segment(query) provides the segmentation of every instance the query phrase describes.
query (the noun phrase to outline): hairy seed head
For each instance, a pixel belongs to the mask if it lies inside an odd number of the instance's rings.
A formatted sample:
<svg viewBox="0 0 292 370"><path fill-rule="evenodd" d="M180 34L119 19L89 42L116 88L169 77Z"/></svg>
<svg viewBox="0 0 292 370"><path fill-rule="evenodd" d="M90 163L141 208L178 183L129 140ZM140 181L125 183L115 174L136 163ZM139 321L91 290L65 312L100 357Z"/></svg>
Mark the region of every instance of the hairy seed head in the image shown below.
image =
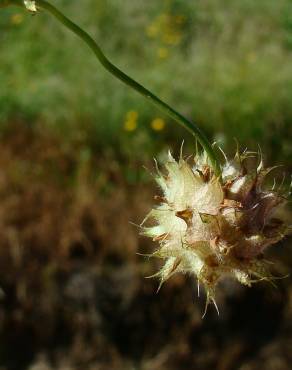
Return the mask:
<svg viewBox="0 0 292 370"><path fill-rule="evenodd" d="M158 242L160 246L152 255L166 260L163 266L156 276L160 277L160 285L177 272L193 274L204 287L207 295L207 305L211 301L215 302L215 288L219 280L227 276L233 277L243 284L249 286L256 281L274 279L269 271L267 262L263 258L263 253L267 247L278 242L288 233L288 229L283 220L276 215L277 210L286 202L285 194L281 194L277 191L264 189L263 184L265 177L273 168L264 168L261 158L259 165L248 168L244 163L251 153L245 152L241 155L237 153L234 159L225 163L222 169L222 176L219 180L214 174L205 154L195 156L193 166L189 164L182 158L177 162L170 153L165 164L166 173L162 174L159 170L156 179L164 195L156 197L160 204L149 213L145 221L152 220L152 225L147 227L142 224L143 234Z"/></svg>

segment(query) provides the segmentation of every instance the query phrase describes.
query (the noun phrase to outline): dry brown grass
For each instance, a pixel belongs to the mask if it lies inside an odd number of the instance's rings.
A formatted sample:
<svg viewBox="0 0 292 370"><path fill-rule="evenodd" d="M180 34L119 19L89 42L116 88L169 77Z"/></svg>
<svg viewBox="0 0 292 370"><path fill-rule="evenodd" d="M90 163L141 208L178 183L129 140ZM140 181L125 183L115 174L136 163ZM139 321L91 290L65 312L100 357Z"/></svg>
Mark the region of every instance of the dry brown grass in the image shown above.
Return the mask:
<svg viewBox="0 0 292 370"><path fill-rule="evenodd" d="M143 279L156 270L155 262L138 256L136 252L149 252L152 247L147 240L138 236L138 231L129 221L139 223L150 208L152 201L153 187L146 183L130 184L125 180L122 167L114 157L93 155L85 159L80 154L83 149L82 143L66 144L43 130L33 130L16 125L2 137L0 148L0 282L4 293L0 305L0 364L5 369L48 369L141 369L145 370L190 369L248 370L261 368L259 363L265 361L265 369L290 369L291 352L287 343L291 343L292 288L290 279L280 281L278 291L263 284L249 290L228 282L221 287L218 297L221 308L220 319L211 309L204 321L200 320L205 298L197 300L194 283L190 278L174 277L156 296L157 281ZM288 248L281 248L284 255L283 273L292 268L292 255Z"/></svg>

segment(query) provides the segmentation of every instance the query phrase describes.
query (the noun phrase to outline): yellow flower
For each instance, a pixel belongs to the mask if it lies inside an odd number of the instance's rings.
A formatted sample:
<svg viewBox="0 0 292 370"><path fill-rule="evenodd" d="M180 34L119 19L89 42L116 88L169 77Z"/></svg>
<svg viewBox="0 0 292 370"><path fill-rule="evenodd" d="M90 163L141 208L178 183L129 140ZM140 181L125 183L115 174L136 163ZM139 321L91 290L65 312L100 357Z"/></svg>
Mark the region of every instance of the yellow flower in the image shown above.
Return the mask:
<svg viewBox="0 0 292 370"><path fill-rule="evenodd" d="M132 110L132 111L127 112L126 116L127 120L137 120L138 116L138 112Z"/></svg>
<svg viewBox="0 0 292 370"><path fill-rule="evenodd" d="M154 131L160 131L164 129L165 127L165 121L161 118L156 118L151 122L151 126Z"/></svg>
<svg viewBox="0 0 292 370"><path fill-rule="evenodd" d="M127 120L126 122L125 120L124 126L124 130L130 132L135 131L137 127L137 122L135 121Z"/></svg>
<svg viewBox="0 0 292 370"><path fill-rule="evenodd" d="M135 131L137 127L137 125L138 113L135 111L129 111L128 113L127 111L126 118L124 124L124 130L130 132Z"/></svg>
<svg viewBox="0 0 292 370"><path fill-rule="evenodd" d="M18 25L22 23L23 21L23 15L18 13L19 14L15 14L11 16L11 24L16 25Z"/></svg>

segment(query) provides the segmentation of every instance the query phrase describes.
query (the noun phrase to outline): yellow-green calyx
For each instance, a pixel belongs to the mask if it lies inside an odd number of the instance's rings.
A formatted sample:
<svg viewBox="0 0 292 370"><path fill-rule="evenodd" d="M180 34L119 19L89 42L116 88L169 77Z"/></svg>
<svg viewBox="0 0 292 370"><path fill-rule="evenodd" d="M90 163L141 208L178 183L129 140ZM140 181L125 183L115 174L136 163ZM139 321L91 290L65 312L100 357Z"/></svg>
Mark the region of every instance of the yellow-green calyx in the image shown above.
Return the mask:
<svg viewBox="0 0 292 370"><path fill-rule="evenodd" d="M271 169L263 167L262 161L252 168L245 167L245 161L249 154L245 152L241 155L237 154L233 160L226 162L222 169L222 176L220 180L215 176L205 155L197 155L194 159L194 163L190 164L182 158L177 162L170 154L165 164L166 174L158 173L156 179L163 192L162 196L156 197L160 204L147 215L145 222L153 221L153 226L146 227L142 224L143 234L152 238L159 243L159 248L151 255L165 260L165 264L158 273L153 276L159 276L161 284L177 272L194 274L200 284L204 285L207 295L207 305L211 301L215 302L215 288L220 279L229 276L236 278L240 283L249 286L256 281L274 279L269 271L267 262L263 258L263 253L267 247L281 240L288 232L288 228L282 220L276 214L280 206L285 203L285 195L273 190L265 190L263 186L263 180Z"/></svg>

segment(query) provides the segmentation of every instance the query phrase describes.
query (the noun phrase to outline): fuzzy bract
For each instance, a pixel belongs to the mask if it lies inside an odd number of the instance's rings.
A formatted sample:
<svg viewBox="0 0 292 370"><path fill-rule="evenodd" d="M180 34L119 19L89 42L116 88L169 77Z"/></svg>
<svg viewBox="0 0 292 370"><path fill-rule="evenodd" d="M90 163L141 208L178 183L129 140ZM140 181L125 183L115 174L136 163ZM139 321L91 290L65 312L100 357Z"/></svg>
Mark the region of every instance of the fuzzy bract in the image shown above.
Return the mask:
<svg viewBox="0 0 292 370"><path fill-rule="evenodd" d="M178 162L169 154L165 167L165 173L158 172L156 180L162 191L162 196L156 196L160 204L150 212L141 226L143 234L152 238L159 243L159 248L151 255L164 259L165 263L159 272L154 275L160 277L160 285L177 272L193 274L204 287L207 295L207 305L211 301L215 302L215 289L218 282L226 276L231 276L243 284L249 286L256 281L273 279L268 267L268 263L263 257L264 252L267 247L280 241L288 232L288 227L276 213L286 200L285 194L281 194L274 189L268 190L263 186L263 181L272 168L264 168L261 158L258 165L246 166L245 162L251 153L245 152L241 155L237 153L234 159L224 162L221 179L215 176L205 154L196 155L191 165L181 157ZM151 222L150 226L145 226L145 222Z"/></svg>

